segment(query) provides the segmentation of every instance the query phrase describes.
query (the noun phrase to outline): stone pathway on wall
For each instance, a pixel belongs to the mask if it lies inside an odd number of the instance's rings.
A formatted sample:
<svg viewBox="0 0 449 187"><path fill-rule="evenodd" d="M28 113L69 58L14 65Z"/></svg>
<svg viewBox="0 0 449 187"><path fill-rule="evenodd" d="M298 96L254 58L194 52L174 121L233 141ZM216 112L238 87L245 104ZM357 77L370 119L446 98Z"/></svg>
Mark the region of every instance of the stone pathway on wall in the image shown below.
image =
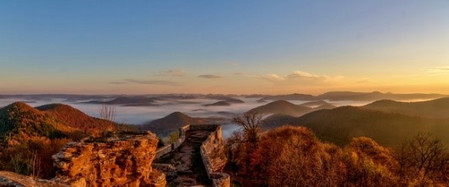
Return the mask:
<svg viewBox="0 0 449 187"><path fill-rule="evenodd" d="M173 164L176 168L178 174L176 178L172 181L168 181L168 186L211 186L211 181L208 179L207 174L202 161L200 153L200 147L203 141L205 141L210 133L214 131L200 130L188 130L186 133L186 139L184 143L174 151L154 161L156 163L162 163Z"/></svg>

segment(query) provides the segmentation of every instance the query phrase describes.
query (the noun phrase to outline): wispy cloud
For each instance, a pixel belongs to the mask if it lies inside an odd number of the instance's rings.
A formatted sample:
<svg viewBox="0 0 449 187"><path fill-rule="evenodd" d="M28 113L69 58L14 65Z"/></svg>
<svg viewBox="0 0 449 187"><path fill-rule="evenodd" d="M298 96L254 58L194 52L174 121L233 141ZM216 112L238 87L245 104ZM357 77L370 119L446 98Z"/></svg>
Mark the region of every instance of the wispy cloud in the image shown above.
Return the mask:
<svg viewBox="0 0 449 187"><path fill-rule="evenodd" d="M305 83L303 82L314 83L326 83L337 82L345 78L342 76L335 76L321 75L307 72L303 71L294 71L294 72L285 76L283 76L275 74L269 74L261 76L257 76L257 78L267 80L271 82L289 82L293 83L300 82Z"/></svg>
<svg viewBox="0 0 449 187"><path fill-rule="evenodd" d="M109 83L109 84L113 84L118 85L122 84L126 84L129 82L117 81L112 81L110 82Z"/></svg>
<svg viewBox="0 0 449 187"><path fill-rule="evenodd" d="M156 74L158 76L165 76L178 77L182 77L186 75L186 72L184 70L180 69L171 69L169 70L161 71Z"/></svg>
<svg viewBox="0 0 449 187"><path fill-rule="evenodd" d="M447 67L440 67L436 69L438 69L444 71L449 71L449 66L445 66Z"/></svg>
<svg viewBox="0 0 449 187"><path fill-rule="evenodd" d="M288 77L287 78L291 79L298 78L324 78L328 76L326 76L318 75L302 71L295 71L291 74L286 76Z"/></svg>
<svg viewBox="0 0 449 187"><path fill-rule="evenodd" d="M361 78L363 79L356 80L357 85L358 84L362 84L373 83L375 82L371 79L369 78Z"/></svg>
<svg viewBox="0 0 449 187"><path fill-rule="evenodd" d="M132 83L143 84L151 85L155 85L172 86L180 86L181 84L177 82L162 80L143 80L129 79L125 79L125 81Z"/></svg>
<svg viewBox="0 0 449 187"><path fill-rule="evenodd" d="M276 74L270 74L266 75L260 76L258 78L266 80L273 82L277 82L286 80L287 79L283 77Z"/></svg>
<svg viewBox="0 0 449 187"><path fill-rule="evenodd" d="M232 75L241 76L246 75L246 73L244 72L237 72Z"/></svg>
<svg viewBox="0 0 449 187"><path fill-rule="evenodd" d="M438 75L442 74L449 73L449 66L444 66L446 67L436 67L427 69L427 72L433 75Z"/></svg>
<svg viewBox="0 0 449 187"><path fill-rule="evenodd" d="M205 75L200 75L197 77L202 78L209 79L213 79L224 78L222 76L209 74L203 74Z"/></svg>

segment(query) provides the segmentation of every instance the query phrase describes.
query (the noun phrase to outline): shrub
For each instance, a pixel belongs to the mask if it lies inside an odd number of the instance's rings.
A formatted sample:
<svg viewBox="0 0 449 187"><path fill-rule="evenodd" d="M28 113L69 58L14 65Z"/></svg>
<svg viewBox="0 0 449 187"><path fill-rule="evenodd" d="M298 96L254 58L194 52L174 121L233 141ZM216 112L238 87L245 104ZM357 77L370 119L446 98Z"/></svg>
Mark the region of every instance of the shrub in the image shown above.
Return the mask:
<svg viewBox="0 0 449 187"><path fill-rule="evenodd" d="M345 147L341 148L334 145L320 142L309 129L301 127L284 126L265 132L259 137L257 142L251 142L245 141L245 136L236 134L228 141L229 157L230 161L228 169L247 185L254 186L440 186L449 185L449 154L439 140L424 134L420 134L406 143L396 152L380 145L370 138L364 137L353 138L351 142Z"/></svg>
<svg viewBox="0 0 449 187"><path fill-rule="evenodd" d="M54 177L54 173L53 162L51 156L55 154L62 149L63 146L69 142L69 139L50 139L39 137L34 137L27 140L14 145L9 145L3 149L0 155L0 170L6 170L16 172L25 175L31 175L35 176L39 178L50 178Z"/></svg>

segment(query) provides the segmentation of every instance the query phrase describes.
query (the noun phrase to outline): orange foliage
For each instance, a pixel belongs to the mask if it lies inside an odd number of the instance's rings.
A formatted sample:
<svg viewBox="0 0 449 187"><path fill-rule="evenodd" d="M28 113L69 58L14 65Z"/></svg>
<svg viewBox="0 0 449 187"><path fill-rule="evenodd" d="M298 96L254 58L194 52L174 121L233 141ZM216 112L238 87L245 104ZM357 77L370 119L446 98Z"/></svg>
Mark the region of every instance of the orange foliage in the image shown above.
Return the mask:
<svg viewBox="0 0 449 187"><path fill-rule="evenodd" d="M398 165L391 151L379 145L372 139L365 137L361 137L357 138L354 138L344 151L343 162L345 163L347 170L345 183L358 186L393 186L398 183L399 178L395 175L395 171Z"/></svg>
<svg viewBox="0 0 449 187"><path fill-rule="evenodd" d="M419 179L411 180L400 177L400 165L394 151L381 146L371 139L366 137L362 137L354 138L346 147L341 148L334 145L320 142L311 131L303 127L284 126L262 133L256 144L243 141L238 143L239 136L234 136L230 142L230 173L235 173L238 178L244 178L245 185L254 186L402 186L429 185L447 184L447 179L441 176L448 176L449 169L444 170L446 174L439 174L437 178L427 178L417 181ZM441 167L448 168L448 163L444 163Z"/></svg>
<svg viewBox="0 0 449 187"><path fill-rule="evenodd" d="M2 150L2 152L0 155L0 170L7 170L16 172L22 174L28 175L32 175L39 178L50 178L54 177L53 161L51 156L55 154L61 150L63 146L71 140L65 138L61 139L50 139L42 137L32 137L20 143L15 145L10 145Z"/></svg>

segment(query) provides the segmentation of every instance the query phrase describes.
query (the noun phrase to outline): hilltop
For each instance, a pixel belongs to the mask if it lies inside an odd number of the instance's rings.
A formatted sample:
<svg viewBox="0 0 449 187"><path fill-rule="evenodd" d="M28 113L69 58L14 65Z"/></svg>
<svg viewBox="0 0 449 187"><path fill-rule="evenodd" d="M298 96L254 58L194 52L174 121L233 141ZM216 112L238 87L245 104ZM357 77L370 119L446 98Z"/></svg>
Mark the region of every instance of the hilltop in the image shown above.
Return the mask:
<svg viewBox="0 0 449 187"><path fill-rule="evenodd" d="M252 109L246 112L249 113L270 114L279 115L284 115L293 116L297 117L316 110L325 109L329 109L334 108L336 107L331 104L323 101L311 102L305 103L300 105L296 105L287 101L283 100L278 100Z"/></svg>
<svg viewBox="0 0 449 187"><path fill-rule="evenodd" d="M72 131L74 129L67 127L63 124L58 122L53 118L38 110L24 103L20 102L17 102L0 109L0 139L5 140L5 138L8 138L8 143L16 143L24 138L40 136L52 138L66 137L65 133Z"/></svg>
<svg viewBox="0 0 449 187"><path fill-rule="evenodd" d="M442 98L428 101L414 102L401 102L390 100L383 100L377 101L367 105L363 106L363 108L382 111L387 112L396 113L414 116L419 116L431 118L449 118L449 97Z"/></svg>
<svg viewBox="0 0 449 187"><path fill-rule="evenodd" d="M0 109L0 136L8 134L9 136L20 135L22 136L26 134L27 137L40 136L51 138L55 136L67 137L78 136L82 134L89 135L97 135L105 131L111 131L118 130L118 124L110 121L91 117L80 111L68 105L60 104L50 104L41 106L34 108L22 102L16 102Z"/></svg>
<svg viewBox="0 0 449 187"><path fill-rule="evenodd" d="M107 120L95 118L87 115L79 110L72 107L68 105L60 104L50 104L37 107L35 108L53 117L59 121L70 127L80 130L84 132L94 133L98 133L102 131L109 131L116 130L117 128L115 123Z"/></svg>
<svg viewBox="0 0 449 187"><path fill-rule="evenodd" d="M346 106L333 109L328 109L312 112L296 118L289 116L275 116L266 119L264 123L266 126L273 127L285 124L308 127L314 131L318 137L325 141L332 142L339 145L343 145L348 143L354 137L366 136L371 138L383 145L396 146L407 139L419 132L429 132L438 136L444 141L449 143L449 139L446 134L449 133L449 121L445 120L429 119L416 116L411 116L400 114L371 110L355 107Z"/></svg>
<svg viewBox="0 0 449 187"><path fill-rule="evenodd" d="M154 120L141 126L140 127L141 130L149 130L157 134L158 136L163 137L174 131L178 130L181 127L187 124L205 124L222 123L230 121L228 120L230 119L216 117L206 118L192 117L188 115L181 112L174 112L164 117Z"/></svg>
<svg viewBox="0 0 449 187"><path fill-rule="evenodd" d="M287 108L285 113L279 112L274 115L267 117L263 122L263 128L268 129L287 124L307 127L313 130L321 139L341 145L348 143L352 137L365 136L370 137L384 145L395 145L420 132L428 132L438 136L449 144L449 137L446 136L449 132L449 98L443 98L428 101L416 102L400 102L389 100L382 100L360 107L345 106L336 108L333 105L326 108L326 104L319 102L306 103L303 105L318 104L323 104L322 106L315 108L316 110L299 117L295 117L289 114L292 103ZM278 108L276 109L281 111L284 109Z"/></svg>
<svg viewBox="0 0 449 187"><path fill-rule="evenodd" d="M180 112L174 112L162 118L154 120L142 126L142 130L150 130L160 135L166 135L170 132L175 130L181 127L186 124L200 124L204 123L204 119L200 118L194 118Z"/></svg>
<svg viewBox="0 0 449 187"><path fill-rule="evenodd" d="M309 112L312 111L312 108L306 106L296 105L284 100L278 100L252 109L246 112L248 113L269 114L280 114L294 116L299 116Z"/></svg>
<svg viewBox="0 0 449 187"><path fill-rule="evenodd" d="M54 177L55 171L53 167L52 155L60 151L63 146L69 142L74 141L78 141L83 138L90 135L98 136L106 131L117 130L117 124L110 121L102 120L90 117L76 109L67 105L55 104L46 105L34 108L22 102L16 102L0 109L0 170L4 170L13 171L25 175L29 175L39 169L38 177L49 178Z"/></svg>

